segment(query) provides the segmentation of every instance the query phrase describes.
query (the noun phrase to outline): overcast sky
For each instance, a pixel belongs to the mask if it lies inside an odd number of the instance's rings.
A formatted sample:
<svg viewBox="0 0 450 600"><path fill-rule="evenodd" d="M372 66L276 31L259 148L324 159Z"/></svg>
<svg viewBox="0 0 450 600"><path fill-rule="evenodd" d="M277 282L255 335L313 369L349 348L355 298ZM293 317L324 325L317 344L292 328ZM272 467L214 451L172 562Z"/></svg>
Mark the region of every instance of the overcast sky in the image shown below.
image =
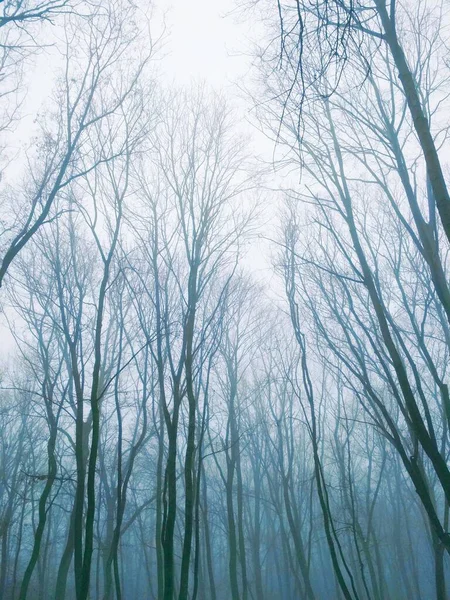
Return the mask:
<svg viewBox="0 0 450 600"><path fill-rule="evenodd" d="M236 109L242 127L252 138L256 153L271 157L272 144L248 124L248 115L251 105L239 89L243 81L248 86L251 76L251 62L250 49L255 35L255 23L244 22L242 13L236 12L236 0L155 0L154 30L158 34L163 15L166 29L165 43L160 64L160 74L171 84L187 85L192 81L203 81L224 95ZM9 168L9 172L13 177L19 172L24 149L29 145L36 123L36 112L45 102L54 84L54 76L57 60L52 64L48 51L42 54L29 76L28 83L27 108L28 117L23 119L15 133L10 147L15 149L17 169ZM267 243L259 239L254 239L244 261L254 273L267 281L273 278ZM3 319L0 323L0 335L4 345L0 350L0 360L13 346L12 339Z"/></svg>
<svg viewBox="0 0 450 600"><path fill-rule="evenodd" d="M166 31L164 46L161 52L160 73L168 82L183 85L193 81L204 81L241 106L243 116L249 105L243 101L238 91L238 84L249 75L251 60L249 51L251 35L249 22L242 22L242 13L237 14L235 0L155 0L152 29L155 36L159 35L163 19ZM56 56L54 61L48 59L51 52L48 48L38 60L32 72L28 74L28 92L27 105L29 109L30 118L22 121L12 143L19 151L19 145L27 145L35 111L44 103L53 85L53 79L58 60Z"/></svg>
<svg viewBox="0 0 450 600"><path fill-rule="evenodd" d="M253 104L241 90L242 84L249 86L254 75L251 70L251 48L257 34L258 23L245 21L243 12L236 10L237 0L157 0L157 5L163 10L167 10L166 19L168 35L165 55L162 66L164 74L169 80L181 84L187 84L192 80L204 80L217 90L221 90L235 108L242 121L240 125L252 139L252 147L257 155L270 161L274 144L248 123L251 119L249 113ZM254 239L246 255L245 262L256 277L264 279L272 288L273 274L271 264L269 244L261 239ZM265 206L261 220L261 233L274 234L264 223L273 221L276 210L276 195L272 194ZM272 188L269 176L268 185Z"/></svg>
<svg viewBox="0 0 450 600"><path fill-rule="evenodd" d="M212 85L230 89L230 85L247 73L251 60L243 53L248 49L249 23L243 23L235 10L236 0L159 0L156 5L166 10L166 21L168 26L169 36L167 47L169 55L164 59L168 76L172 76L179 82L186 82L193 78L200 78L209 81Z"/></svg>

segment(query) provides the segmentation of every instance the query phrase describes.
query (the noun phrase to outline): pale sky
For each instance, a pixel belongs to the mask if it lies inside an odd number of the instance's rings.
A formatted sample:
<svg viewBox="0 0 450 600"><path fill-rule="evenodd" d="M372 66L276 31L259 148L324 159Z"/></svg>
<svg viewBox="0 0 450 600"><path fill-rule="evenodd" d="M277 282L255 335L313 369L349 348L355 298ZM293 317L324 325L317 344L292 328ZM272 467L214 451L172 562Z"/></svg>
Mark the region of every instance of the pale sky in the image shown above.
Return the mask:
<svg viewBox="0 0 450 600"><path fill-rule="evenodd" d="M251 60L243 54L248 49L249 23L243 23L234 9L236 5L235 0L158 0L157 5L163 10L167 10L166 17L169 34L167 47L169 54L165 59L165 66L168 76L172 75L180 83L187 82L192 78L199 78L207 80L214 86L226 87L247 73Z"/></svg>
<svg viewBox="0 0 450 600"><path fill-rule="evenodd" d="M159 72L169 85L173 82L180 85L186 85L193 81L204 81L215 89L222 91L224 95L242 108L242 117L250 106L243 101L238 89L239 82L248 81L251 59L249 50L251 45L250 38L254 27L248 22L243 22L243 13L236 11L236 0L154 0L152 32L158 38L164 20L166 32L163 47L159 54ZM27 105L30 118L23 121L16 132L15 142L27 143L35 111L44 103L53 85L53 78L57 62L50 59L51 50L43 53L28 76L28 90Z"/></svg>
<svg viewBox="0 0 450 600"><path fill-rule="evenodd" d="M156 0L161 11L167 10L166 19L168 34L165 56L161 68L168 80L181 84L188 84L193 80L203 80L222 93L236 109L241 121L240 125L251 139L255 153L269 161L272 157L273 143L249 123L250 119L251 101L240 89L240 85L251 86L251 80L254 75L251 70L252 57L251 52L252 45L258 34L258 24L254 22L244 21L244 12L236 10L237 0ZM269 282L274 278L270 257L271 251L266 241L255 239L248 250L243 264L257 277ZM277 199L274 193L267 205L261 222L274 221ZM269 233L263 224L261 232Z"/></svg>
<svg viewBox="0 0 450 600"><path fill-rule="evenodd" d="M253 139L254 153L263 154L270 159L272 144L250 125L247 118L251 105L239 89L239 84L243 82L248 86L251 76L251 40L255 35L255 23L243 22L243 15L235 10L237 0L155 0L154 29L158 33L163 14L166 27L166 37L159 71L168 84L188 85L192 81L203 81L224 95L236 109L242 127ZM44 52L29 75L26 112L28 116L22 120L11 141L11 145L17 158L17 173L19 171L23 149L29 145L31 136L36 125L33 121L52 89L55 66L49 58L49 54ZM256 238L251 245L244 263L256 276L271 280L274 276L270 265L268 244ZM4 318L0 318L0 338L4 344L0 351L0 358L4 358L4 351L8 353L14 346ZM10 174L15 175L16 169L10 169Z"/></svg>

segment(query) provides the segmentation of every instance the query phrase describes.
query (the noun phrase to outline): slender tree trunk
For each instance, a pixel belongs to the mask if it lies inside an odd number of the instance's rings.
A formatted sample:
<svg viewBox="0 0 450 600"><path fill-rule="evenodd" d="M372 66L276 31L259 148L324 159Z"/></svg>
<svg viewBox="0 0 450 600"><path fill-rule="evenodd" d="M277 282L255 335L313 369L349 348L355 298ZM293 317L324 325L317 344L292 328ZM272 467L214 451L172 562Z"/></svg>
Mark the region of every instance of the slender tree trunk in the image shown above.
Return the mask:
<svg viewBox="0 0 450 600"><path fill-rule="evenodd" d="M189 590L190 563L192 548L193 526L195 501L194 472L195 446L196 418L197 402L194 389L193 360L194 329L196 314L197 292L197 277L198 267L194 256L194 262L191 266L188 285L188 310L184 335L186 342L185 372L186 376L186 390L188 402L188 430L184 470L185 482L185 512L184 535L180 580L179 600L188 600Z"/></svg>
<svg viewBox="0 0 450 600"><path fill-rule="evenodd" d="M41 543L47 519L47 502L51 492L57 471L57 463L55 455L55 451L57 431L57 425L52 410L51 406L47 411L50 429L50 436L47 444L48 466L48 472L45 485L39 501L38 510L38 523L35 534L31 556L24 574L19 594L19 600L26 600L28 589L34 569L38 560L41 547Z"/></svg>
<svg viewBox="0 0 450 600"><path fill-rule="evenodd" d="M444 557L445 555L445 549L435 534L434 530L432 530L433 543L435 571L436 600L447 600L446 590Z"/></svg>
<svg viewBox="0 0 450 600"><path fill-rule="evenodd" d="M165 474L165 501L166 505L165 514L162 531L164 555L164 593L163 600L173 600L175 587L174 558L174 537L176 513L177 494L176 487L176 464L177 442L177 429L173 421L168 431L168 453Z"/></svg>
<svg viewBox="0 0 450 600"><path fill-rule="evenodd" d="M229 554L229 571L231 594L232 600L240 600L237 565L238 554L236 528L234 511L233 490L234 473L235 467L233 456L231 459L227 459L227 471L226 494L227 515Z"/></svg>
<svg viewBox="0 0 450 600"><path fill-rule="evenodd" d="M388 13L386 0L374 0L384 29L386 41L389 47L396 66L406 99L413 121L414 127L420 142L426 163L427 173L432 189L436 204L447 239L450 241L450 196L446 184L436 147L430 130L430 126L424 112L418 91L418 87L410 70L402 47L399 42L395 24L395 13L392 19Z"/></svg>
<svg viewBox="0 0 450 600"><path fill-rule="evenodd" d="M214 569L211 545L211 539L208 515L208 509L207 486L203 463L202 464L203 478L202 476L203 484L202 511L203 517L206 560L208 573L210 596L211 600L217 600L216 583L215 585Z"/></svg>
<svg viewBox="0 0 450 600"><path fill-rule="evenodd" d="M25 483L24 490L24 499L22 503L18 529L17 547L16 548L13 572L12 599L16 598L17 576L19 559L21 551L23 535L23 529L25 512L26 502L26 498L28 487L27 483ZM4 588L2 591L0 588L0 599L4 594ZM3 562L2 567L3 569Z"/></svg>
<svg viewBox="0 0 450 600"><path fill-rule="evenodd" d="M60 562L57 575L54 600L65 600L67 582L70 565L72 561L74 550L74 529L75 509L75 505L74 505L69 521L68 533L66 542Z"/></svg>
<svg viewBox="0 0 450 600"><path fill-rule="evenodd" d="M248 600L248 586L247 567L245 541L243 507L243 488L241 466L240 460L241 456L241 452L238 437L236 447L236 461L237 491L237 525L238 533L239 555L241 569L242 591L242 596L243 600Z"/></svg>
<svg viewBox="0 0 450 600"><path fill-rule="evenodd" d="M155 535L156 556L157 580L158 597L162 598L164 590L164 563L162 531L162 517L163 505L162 501L163 493L163 488L162 484L163 480L164 437L164 423L162 406L160 404L159 413L158 450L156 481L156 512Z"/></svg>
<svg viewBox="0 0 450 600"><path fill-rule="evenodd" d="M253 567L255 579L255 589L258 600L264 600L265 595L264 595L262 579L261 558L260 548L261 544L261 475L259 467L259 461L256 459L253 465L254 489L255 496L254 503L254 521L253 552Z"/></svg>

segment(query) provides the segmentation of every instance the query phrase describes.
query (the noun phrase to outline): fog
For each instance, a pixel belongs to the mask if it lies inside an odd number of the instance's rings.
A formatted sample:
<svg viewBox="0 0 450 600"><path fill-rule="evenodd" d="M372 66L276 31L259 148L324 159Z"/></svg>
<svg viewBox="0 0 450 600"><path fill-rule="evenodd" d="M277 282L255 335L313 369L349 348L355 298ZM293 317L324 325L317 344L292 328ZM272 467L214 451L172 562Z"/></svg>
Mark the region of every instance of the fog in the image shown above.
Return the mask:
<svg viewBox="0 0 450 600"><path fill-rule="evenodd" d="M450 199L448 183L449 18L447 6L433 0L311 0L136 1L3 0L0 19L0 600L445 600L449 598L450 409L448 370L450 343Z"/></svg>

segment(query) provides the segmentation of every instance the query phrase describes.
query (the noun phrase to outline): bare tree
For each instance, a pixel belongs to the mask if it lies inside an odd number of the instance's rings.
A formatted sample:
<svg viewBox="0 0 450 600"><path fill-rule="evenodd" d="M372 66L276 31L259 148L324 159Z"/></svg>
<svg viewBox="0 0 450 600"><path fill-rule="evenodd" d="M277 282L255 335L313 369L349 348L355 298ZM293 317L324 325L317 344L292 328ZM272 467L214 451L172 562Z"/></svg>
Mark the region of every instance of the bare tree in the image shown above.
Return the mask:
<svg viewBox="0 0 450 600"><path fill-rule="evenodd" d="M264 62L268 60L274 70L279 69L283 79L282 100L279 116L283 120L286 115L294 118L300 137L303 127L303 112L317 94L329 96L336 91L352 94L342 83L347 70L351 72L355 81L362 81L374 68L375 57L387 47L389 54L389 62L398 74L398 82L407 104L407 108L420 146L432 195L432 202L436 206L445 235L450 241L450 198L441 159L438 154L439 146L431 125L432 114L427 104L427 90L422 87L421 73L413 68L424 47L411 45L407 33L411 28L417 31L421 41L427 37L427 44L434 45L438 53L447 53L447 41L442 24L442 9L439 2L413 5L396 1L376 0L372 2L337 1L311 2L278 0L272 4L261 2L264 16L271 11L279 26L278 35L272 37L272 53L261 53ZM384 75L389 76L390 70L385 70Z"/></svg>
<svg viewBox="0 0 450 600"><path fill-rule="evenodd" d="M42 123L42 132L37 150L26 159L33 176L24 189L12 190L15 220L0 233L3 238L2 256L0 266L0 287L12 262L40 227L56 218L59 214L54 209L56 198L65 197L68 186L77 179L89 173L99 165L113 159L114 155L107 155L104 150L93 147L92 143L97 132L113 116L118 113L136 92L137 82L151 55L151 45L137 56L135 65L129 75L127 84L120 85L121 72L135 48L136 38L139 34L132 20L133 10L131 6L125 7L116 1L106 9L100 5L88 18L69 19L64 30L64 44L63 49L64 67L55 95L54 113ZM42 7L61 6L58 2L43 3ZM21 7L32 14L33 8L28 9L20 3L17 7L19 11ZM60 206L59 211L69 208Z"/></svg>

